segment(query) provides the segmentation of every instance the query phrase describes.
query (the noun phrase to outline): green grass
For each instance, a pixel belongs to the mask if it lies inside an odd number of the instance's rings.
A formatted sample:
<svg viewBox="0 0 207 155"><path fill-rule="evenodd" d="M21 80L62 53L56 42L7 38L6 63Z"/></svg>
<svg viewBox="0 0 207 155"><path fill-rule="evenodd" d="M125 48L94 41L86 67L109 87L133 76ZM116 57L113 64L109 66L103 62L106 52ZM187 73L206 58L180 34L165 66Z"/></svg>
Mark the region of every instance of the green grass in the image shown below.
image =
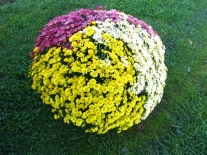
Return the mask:
<svg viewBox="0 0 207 155"><path fill-rule="evenodd" d="M0 154L26 154L30 155L37 154L64 155L62 154L75 155L171 155L203 155L207 154L207 63L203 60L207 60L207 1L201 0L194 1L186 0L181 1L175 0L158 1L152 0L108 0L104 1L92 0L62 0L58 1L52 0L20 0L12 1L0 0L0 99ZM86 134L83 129L71 125L67 125L60 121L55 121L52 116L49 106L42 104L39 96L31 88L31 83L27 76L28 66L32 63L29 59L29 53L33 48L34 42L40 29L54 17L61 15L80 8L94 8L98 5L102 5L107 9L116 9L132 15L145 21L157 31L166 47L166 64L168 68L168 77L166 83L165 92L161 102L146 120L124 132L118 134L112 131L104 135Z"/></svg>

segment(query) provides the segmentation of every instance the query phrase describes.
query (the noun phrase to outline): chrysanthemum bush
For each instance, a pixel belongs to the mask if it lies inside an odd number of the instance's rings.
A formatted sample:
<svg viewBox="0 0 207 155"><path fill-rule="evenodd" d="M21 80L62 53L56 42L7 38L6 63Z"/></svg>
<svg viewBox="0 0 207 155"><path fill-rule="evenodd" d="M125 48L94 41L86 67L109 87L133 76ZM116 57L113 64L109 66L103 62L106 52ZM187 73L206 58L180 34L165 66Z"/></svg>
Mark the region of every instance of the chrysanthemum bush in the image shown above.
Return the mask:
<svg viewBox="0 0 207 155"><path fill-rule="evenodd" d="M147 117L154 108L161 100L165 84L167 68L164 63L164 58L165 48L156 32L144 22L132 16L116 10L108 11L99 6L96 10L82 9L71 12L67 15L60 16L53 19L41 30L39 36L37 37L34 49L30 54L33 62L29 70L29 75L32 79L32 88L37 90L41 94L41 98L45 104L51 105L55 119L63 119L65 123L73 123L74 125L84 127L86 132L97 132L99 135L105 133L111 129L117 129L118 133L138 123Z"/></svg>

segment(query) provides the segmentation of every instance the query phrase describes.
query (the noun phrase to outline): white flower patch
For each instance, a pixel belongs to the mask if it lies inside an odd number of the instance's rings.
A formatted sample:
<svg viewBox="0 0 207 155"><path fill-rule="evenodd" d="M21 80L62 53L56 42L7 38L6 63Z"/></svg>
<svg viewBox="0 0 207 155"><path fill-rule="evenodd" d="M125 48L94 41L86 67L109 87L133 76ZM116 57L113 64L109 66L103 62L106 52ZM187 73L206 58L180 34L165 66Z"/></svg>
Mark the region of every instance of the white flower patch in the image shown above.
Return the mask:
<svg viewBox="0 0 207 155"><path fill-rule="evenodd" d="M129 63L126 56L125 57L121 57L121 61L123 65L124 66L128 66Z"/></svg>
<svg viewBox="0 0 207 155"><path fill-rule="evenodd" d="M103 62L105 65L110 66L111 64L111 60L107 59L104 59Z"/></svg>

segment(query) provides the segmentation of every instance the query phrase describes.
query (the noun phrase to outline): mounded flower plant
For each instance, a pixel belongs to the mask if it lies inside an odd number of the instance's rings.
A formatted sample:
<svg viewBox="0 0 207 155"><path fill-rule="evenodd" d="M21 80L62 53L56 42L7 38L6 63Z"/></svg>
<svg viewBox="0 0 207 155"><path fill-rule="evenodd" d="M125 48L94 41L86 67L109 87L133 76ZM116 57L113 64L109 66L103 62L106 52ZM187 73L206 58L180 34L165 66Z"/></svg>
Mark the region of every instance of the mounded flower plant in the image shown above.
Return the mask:
<svg viewBox="0 0 207 155"><path fill-rule="evenodd" d="M53 18L41 31L36 40L34 48L30 55L33 62L29 70L29 75L32 79L32 88L37 90L41 94L41 98L45 104L51 105L53 114L55 119L62 119L66 123L71 123L77 126L84 127L86 132L95 132L99 134L105 133L111 129L117 129L117 132L121 132L147 118L150 113L161 100L167 74L166 73L167 69L164 63L164 58L165 48L158 34L149 26L144 22L132 16L116 10L105 11L102 7L97 7L97 10L81 9L71 12L67 15Z"/></svg>

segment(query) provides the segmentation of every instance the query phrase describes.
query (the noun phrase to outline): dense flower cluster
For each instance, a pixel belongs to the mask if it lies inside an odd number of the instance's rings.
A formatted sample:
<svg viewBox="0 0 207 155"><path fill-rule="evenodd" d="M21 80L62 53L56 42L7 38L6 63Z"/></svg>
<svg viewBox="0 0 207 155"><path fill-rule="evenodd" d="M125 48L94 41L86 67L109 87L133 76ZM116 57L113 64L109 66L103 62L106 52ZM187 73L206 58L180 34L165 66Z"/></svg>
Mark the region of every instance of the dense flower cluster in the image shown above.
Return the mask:
<svg viewBox="0 0 207 155"><path fill-rule="evenodd" d="M55 119L63 118L65 123L72 123L78 126L85 127L87 132L95 132L102 134L111 129L117 128L119 132L139 123L141 120L146 118L156 105L161 100L165 83L167 69L164 63L164 47L157 33L149 26L145 23L131 16L115 10L106 11L101 7L97 10L93 10L81 9L66 15L55 18L47 24L38 37L33 51L30 55L33 60L33 64L29 71L29 75L33 80L32 88L38 90L44 103L52 105L52 110Z"/></svg>

